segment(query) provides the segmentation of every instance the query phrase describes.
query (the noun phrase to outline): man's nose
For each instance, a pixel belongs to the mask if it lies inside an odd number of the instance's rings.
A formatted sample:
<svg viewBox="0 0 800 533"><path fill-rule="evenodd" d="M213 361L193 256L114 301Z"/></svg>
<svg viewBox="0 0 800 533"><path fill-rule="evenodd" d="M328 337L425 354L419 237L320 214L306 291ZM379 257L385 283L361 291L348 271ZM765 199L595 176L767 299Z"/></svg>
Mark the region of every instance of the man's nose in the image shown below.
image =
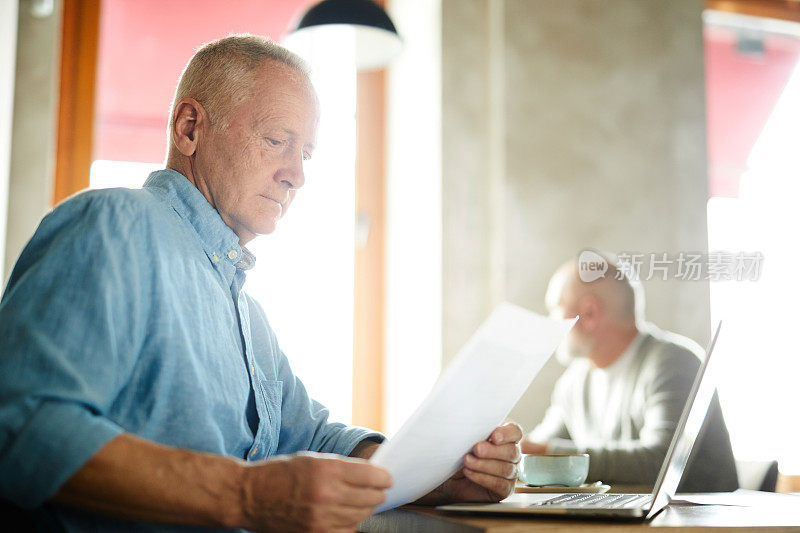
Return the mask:
<svg viewBox="0 0 800 533"><path fill-rule="evenodd" d="M302 154L301 155L288 157L283 169L278 174L279 181L287 184L290 189L299 189L305 184L304 166L304 162Z"/></svg>

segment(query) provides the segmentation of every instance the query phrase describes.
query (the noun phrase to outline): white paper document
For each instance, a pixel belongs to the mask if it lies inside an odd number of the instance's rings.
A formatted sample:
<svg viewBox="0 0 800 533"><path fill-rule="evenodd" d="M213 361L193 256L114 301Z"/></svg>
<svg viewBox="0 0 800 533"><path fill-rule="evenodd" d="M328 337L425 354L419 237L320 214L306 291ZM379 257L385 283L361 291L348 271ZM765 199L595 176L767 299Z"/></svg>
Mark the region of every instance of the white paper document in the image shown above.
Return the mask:
<svg viewBox="0 0 800 533"><path fill-rule="evenodd" d="M387 501L375 510L380 512L415 500L439 485L461 468L463 456L478 442L487 438L509 413L539 371L563 339L577 319L553 320L509 303L503 303L497 307L445 369L429 394L392 439L381 445L369 461L388 470L395 484L387 492Z"/></svg>

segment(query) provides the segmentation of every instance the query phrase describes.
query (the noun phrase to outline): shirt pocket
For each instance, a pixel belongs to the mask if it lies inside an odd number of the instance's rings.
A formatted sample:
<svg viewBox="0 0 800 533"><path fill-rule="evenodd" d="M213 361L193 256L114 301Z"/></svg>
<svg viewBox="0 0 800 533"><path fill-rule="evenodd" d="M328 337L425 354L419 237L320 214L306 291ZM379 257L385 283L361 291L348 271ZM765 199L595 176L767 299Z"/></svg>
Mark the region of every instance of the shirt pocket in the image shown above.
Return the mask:
<svg viewBox="0 0 800 533"><path fill-rule="evenodd" d="M260 386L262 395L265 402L266 419L262 417L261 423L263 426L264 438L269 442L265 443L268 449L267 456L273 455L277 448L279 443L281 424L282 390L283 381L260 379Z"/></svg>

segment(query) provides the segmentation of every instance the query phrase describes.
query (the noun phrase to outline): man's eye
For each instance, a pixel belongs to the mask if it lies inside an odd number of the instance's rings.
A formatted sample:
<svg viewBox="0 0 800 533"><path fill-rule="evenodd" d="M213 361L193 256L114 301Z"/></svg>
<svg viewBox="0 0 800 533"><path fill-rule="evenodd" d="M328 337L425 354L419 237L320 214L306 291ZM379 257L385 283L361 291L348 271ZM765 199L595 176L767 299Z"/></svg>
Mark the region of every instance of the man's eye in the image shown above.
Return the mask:
<svg viewBox="0 0 800 533"><path fill-rule="evenodd" d="M270 138L267 138L267 141L273 146L279 146L281 143L282 145L282 141Z"/></svg>

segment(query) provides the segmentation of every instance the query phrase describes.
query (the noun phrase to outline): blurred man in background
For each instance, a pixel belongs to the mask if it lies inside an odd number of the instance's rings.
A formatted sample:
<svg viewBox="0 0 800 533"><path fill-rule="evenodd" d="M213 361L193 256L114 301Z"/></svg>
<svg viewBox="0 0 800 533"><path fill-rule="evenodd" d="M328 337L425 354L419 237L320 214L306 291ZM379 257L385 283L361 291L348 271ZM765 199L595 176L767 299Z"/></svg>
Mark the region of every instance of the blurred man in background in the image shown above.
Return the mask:
<svg viewBox="0 0 800 533"><path fill-rule="evenodd" d="M543 420L522 442L523 454L559 454L588 453L590 458L589 480L632 485L654 484L699 368L702 349L689 339L643 324L643 300L640 289L609 261L606 274L591 282L581 281L577 261L568 261L557 270L547 288L546 303L551 315L561 318L580 316L579 320L557 352L558 359L569 366L556 383L549 408ZM680 488L684 491L730 491L739 487L729 438L716 395Z"/></svg>

